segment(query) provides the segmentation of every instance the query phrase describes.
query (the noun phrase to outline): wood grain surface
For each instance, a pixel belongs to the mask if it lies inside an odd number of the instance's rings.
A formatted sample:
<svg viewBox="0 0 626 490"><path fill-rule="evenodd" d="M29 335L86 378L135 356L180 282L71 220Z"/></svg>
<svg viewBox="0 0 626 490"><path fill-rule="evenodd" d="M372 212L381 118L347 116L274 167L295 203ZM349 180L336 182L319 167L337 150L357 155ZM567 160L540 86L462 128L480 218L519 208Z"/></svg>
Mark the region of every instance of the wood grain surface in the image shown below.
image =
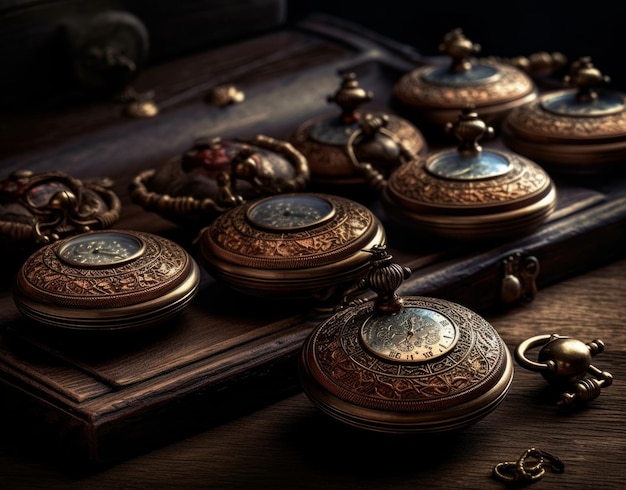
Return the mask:
<svg viewBox="0 0 626 490"><path fill-rule="evenodd" d="M531 336L552 333L574 337L586 342L599 337L606 343L606 350L594 358L594 365L613 374L615 382L595 400L570 413L560 413L554 406L556 394L539 374L527 371L517 365L511 390L501 406L482 420L460 432L433 437L415 436L387 436L358 431L339 424L319 412L301 392L259 410L230 420L211 429L92 474L69 471L50 454L38 451L36 441L27 441L28 450L10 444L0 437L0 482L4 488L302 488L325 488L396 489L405 488L478 489L505 488L504 484L491 478L492 468L497 462L515 460L528 448L536 447L560 458L566 466L563 474L549 472L532 488L553 489L623 489L623 459L626 452L626 390L623 380L626 374L626 258L552 286L540 292L530 305L486 316L512 350L522 341Z"/></svg>

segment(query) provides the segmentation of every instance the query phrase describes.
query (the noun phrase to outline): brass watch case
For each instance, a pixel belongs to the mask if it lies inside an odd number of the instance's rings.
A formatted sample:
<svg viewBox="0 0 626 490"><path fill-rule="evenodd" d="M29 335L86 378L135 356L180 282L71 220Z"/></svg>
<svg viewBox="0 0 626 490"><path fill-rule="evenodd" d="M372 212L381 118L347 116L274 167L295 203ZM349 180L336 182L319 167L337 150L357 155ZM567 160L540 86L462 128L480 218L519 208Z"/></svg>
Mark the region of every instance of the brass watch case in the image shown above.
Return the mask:
<svg viewBox="0 0 626 490"><path fill-rule="evenodd" d="M309 334L303 346L299 360L300 379L304 391L315 406L328 416L354 427L376 432L393 433L430 433L457 430L472 424L489 414L502 402L509 390L513 376L512 356L494 328L483 318L463 306L441 299L416 296L395 297L387 285L391 278L382 274L369 283L379 290L378 299L348 305L323 322ZM414 311L417 319L411 328L412 341L432 354L416 360L398 351L398 361L376 354L363 340L363 330L374 317L379 319L379 338L386 337L406 311ZM458 333L458 339L438 351L443 332L431 336L432 322L420 322L419 316L430 312L447 321L446 332L452 325ZM386 259L377 256L372 260L381 263ZM399 328L405 330L409 327L403 323Z"/></svg>
<svg viewBox="0 0 626 490"><path fill-rule="evenodd" d="M200 261L215 278L244 293L257 297L314 299L322 302L336 296L356 282L368 267L369 255L365 250L373 245L385 243L386 237L384 229L378 218L364 205L343 197L318 193L298 193L301 198L319 198L329 203L333 210L326 219L314 224L297 228L272 230L258 225L249 219L249 209L260 202L278 199L282 196L274 196L244 204L221 215L200 233L197 241Z"/></svg>
<svg viewBox="0 0 626 490"><path fill-rule="evenodd" d="M139 255L116 265L82 266L63 260L60 256L64 247L75 237L66 238L42 247L32 254L21 267L13 286L13 296L16 306L24 316L33 320L40 326L67 331L132 331L158 325L182 311L195 297L199 284L200 274L198 264L181 246L163 237L143 232L124 230L106 230L89 234L124 233L141 242L143 246Z"/></svg>
<svg viewBox="0 0 626 490"><path fill-rule="evenodd" d="M341 85L335 95L327 97L329 102L335 102L341 110L337 113L325 114L304 122L293 131L288 141L306 157L311 173L311 184L317 186L315 190L330 191L334 194L345 195L350 188L366 187L367 183L363 176L353 165L344 148L350 136L358 126L363 115L359 112L359 107L373 99L374 94L359 87L355 73L345 73ZM396 137L392 138L385 135L378 135L376 139L365 142L355 141L355 152L363 159L371 163L382 173L387 174L395 165L400 151L397 142L415 154L424 153L427 148L427 143L420 130L406 119L390 113L372 111L370 114L386 119L387 130Z"/></svg>
<svg viewBox="0 0 626 490"><path fill-rule="evenodd" d="M479 45L473 43L465 37L461 29L454 29L445 36L440 48L450 60L443 64L439 63L418 68L402 76L393 87L393 97L400 106L414 114L421 122L434 127L439 127L454 120L461 109L469 104L474 105L485 121L491 124L498 124L507 112L516 107L521 106L535 99L538 94L537 87L530 76L514 65L502 63L493 58L474 58L480 50Z"/></svg>
<svg viewBox="0 0 626 490"><path fill-rule="evenodd" d="M626 156L626 95L600 86L608 82L608 78L604 76L594 67L589 58L582 58L572 65L571 74L565 77L565 85L573 85L577 87L548 92L525 106L516 108L508 114L502 125L502 138L505 144L514 151L538 162L551 172L574 174L597 174L623 169Z"/></svg>
<svg viewBox="0 0 626 490"><path fill-rule="evenodd" d="M529 233L544 222L556 208L556 186L545 170L537 164L522 156L514 153L493 149L483 149L476 141L486 129L477 115L470 109L465 109L455 125L448 125L448 130L456 132L462 141L458 148L439 151L425 157L418 157L405 163L392 173L382 191L381 200L387 215L400 226L447 239L472 241L509 238ZM506 170L482 177L464 178L463 172L472 173L472 167L486 166L490 160L506 162ZM435 173L432 169L448 161L455 161L459 166L458 177L453 171L450 176Z"/></svg>

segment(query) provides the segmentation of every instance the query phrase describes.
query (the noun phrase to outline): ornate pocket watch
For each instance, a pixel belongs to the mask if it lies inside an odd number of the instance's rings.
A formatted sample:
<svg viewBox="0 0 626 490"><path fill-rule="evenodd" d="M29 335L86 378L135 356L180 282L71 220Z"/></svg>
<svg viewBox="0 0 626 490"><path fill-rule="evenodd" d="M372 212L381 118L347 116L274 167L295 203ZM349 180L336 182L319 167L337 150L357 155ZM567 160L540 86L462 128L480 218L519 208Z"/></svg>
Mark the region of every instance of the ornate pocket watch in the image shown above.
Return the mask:
<svg viewBox="0 0 626 490"><path fill-rule="evenodd" d="M564 85L574 87L547 93L526 106L517 108L508 114L502 126L502 139L509 148L539 162L549 170L555 172L588 174L623 169L626 156L626 95L601 87L610 80L596 68L588 57L584 57L572 64L569 75L564 78Z"/></svg>
<svg viewBox="0 0 626 490"><path fill-rule="evenodd" d="M214 277L245 293L255 296L283 298L311 298L324 302L358 281L368 268L369 255L365 250L376 244L385 242L385 232L377 217L366 207L347 198L319 193L296 193L273 196L247 203L224 213L199 233L198 244L200 261Z"/></svg>
<svg viewBox="0 0 626 490"><path fill-rule="evenodd" d="M317 186L317 190L343 195L352 188L367 187L362 175L356 171L345 151L345 146L350 136L359 125L361 118L359 107L373 99L373 93L361 88L354 73L349 72L343 75L340 87L334 94L328 97L328 101L336 103L340 109L340 114L326 114L303 123L294 131L289 140L307 159L311 173L311 184ZM388 174L398 160L399 148L398 141L411 151L418 154L426 150L426 142L421 132L412 124L396 115L378 112L374 114L386 120L387 130L396 136L392 139L386 134L377 134L375 138L354 141L355 150L359 157L368 161L384 174Z"/></svg>
<svg viewBox="0 0 626 490"><path fill-rule="evenodd" d="M395 289L412 273L409 269L394 263L383 245L371 248L371 268L360 282L362 288L369 288L377 294L376 300L355 301L342 308L311 332L304 343L299 361L299 372L303 389L314 405L331 417L352 426L373 431L392 433L428 433L458 429L474 423L494 410L505 398L513 378L513 367L510 353L494 328L479 315L458 304L435 298L411 296L399 297Z"/></svg>
<svg viewBox="0 0 626 490"><path fill-rule="evenodd" d="M258 135L250 140L228 140L217 138L198 142L181 156L170 160L159 169L148 169L136 176L130 187L130 195L134 202L172 221L185 224L205 224L223 212L249 200L261 197L304 190L309 181L310 173L306 159L289 143L262 135Z"/></svg>
<svg viewBox="0 0 626 490"><path fill-rule="evenodd" d="M88 181L77 179L63 172L56 171L37 173L27 170L21 170L12 173L9 177L0 182L0 241L6 250L27 250L31 252L39 245L51 242L63 237L91 230L108 228L118 221L122 206L120 199L111 189L111 182L107 179Z"/></svg>
<svg viewBox="0 0 626 490"><path fill-rule="evenodd" d="M479 240L491 238L505 238L529 232L544 222L556 207L556 187L547 173L537 164L517 154L491 149L483 149L478 143L483 137L492 135L494 131L482 121L472 107L465 107L455 123L446 124L446 130L454 134L460 141L458 148L440 151L424 157L410 157L395 170L386 181L368 162L360 162L352 152L352 161L381 192L381 200L383 207L390 218L401 226L445 238L463 240Z"/></svg>
<svg viewBox="0 0 626 490"><path fill-rule="evenodd" d="M41 325L67 331L126 331L139 329L159 324L179 312L191 302L197 291L200 275L196 262L181 246L167 239L145 232L109 229L76 235L43 246L29 257L18 272L13 288L13 297L16 305L23 315Z"/></svg>
<svg viewBox="0 0 626 490"><path fill-rule="evenodd" d="M538 91L535 84L528 74L512 64L502 63L492 58L476 59L475 55L480 52L481 47L467 39L461 29L455 29L447 33L439 49L451 59L446 65L438 64L419 68L402 76L394 85L393 94L395 101L418 119L431 126L441 126L456 119L458 112L469 104L474 105L488 123L495 124L512 108L528 103L537 97Z"/></svg>

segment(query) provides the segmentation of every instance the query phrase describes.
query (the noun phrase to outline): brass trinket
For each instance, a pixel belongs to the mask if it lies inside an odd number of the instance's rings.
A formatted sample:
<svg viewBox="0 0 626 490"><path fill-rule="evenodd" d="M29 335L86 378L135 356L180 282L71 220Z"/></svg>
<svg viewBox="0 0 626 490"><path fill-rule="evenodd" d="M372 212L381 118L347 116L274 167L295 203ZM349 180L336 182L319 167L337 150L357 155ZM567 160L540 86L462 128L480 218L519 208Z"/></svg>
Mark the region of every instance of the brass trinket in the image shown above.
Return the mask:
<svg viewBox="0 0 626 490"><path fill-rule="evenodd" d="M446 63L422 67L405 74L394 84L393 93L395 101L427 126L442 126L455 120L460 110L469 104L473 104L487 123L496 125L509 110L532 101L537 97L538 91L534 82L530 76L516 66L499 62L492 58L475 58L481 50L481 45L474 43L466 37L461 29L454 29L445 35L439 49L450 59Z"/></svg>
<svg viewBox="0 0 626 490"><path fill-rule="evenodd" d="M570 72L564 79L565 88L547 93L525 106L517 108L508 114L502 126L502 139L509 148L538 162L550 171L577 174L594 174L623 169L626 156L626 95L603 87L611 81L598 70L588 57L583 57L571 65Z"/></svg>
<svg viewBox="0 0 626 490"><path fill-rule="evenodd" d="M37 250L23 264L14 282L13 297L16 305L23 315L45 328L66 331L90 331L105 332L138 330L160 324L185 308L195 296L199 283L199 269L193 258L179 245L159 236L143 232L110 229L81 234L56 241Z"/></svg>
<svg viewBox="0 0 626 490"><path fill-rule="evenodd" d="M359 161L356 155L350 151L353 163L367 178L371 185L379 189L384 210L400 226L444 238L459 240L481 240L491 238L508 238L530 232L544 222L556 207L556 187L547 173L535 163L519 155L494 149L483 149L479 142L483 138L493 136L494 130L481 119L472 107L465 107L454 124L449 122L444 128L460 141L458 148L440 151L423 157L413 156L408 152L403 153L404 162L386 179L367 162ZM367 128L362 130L366 134L372 131ZM369 120L365 118L362 124L369 124Z"/></svg>
<svg viewBox="0 0 626 490"><path fill-rule="evenodd" d="M367 184L362 175L354 167L345 149L349 138L359 126L362 115L359 108L373 99L374 94L360 87L355 74L350 72L343 75L340 88L332 95L328 97L328 102L333 102L339 106L340 114L326 114L303 123L294 131L289 140L307 159L311 173L311 183L319 190L339 194L343 194L360 187L365 188ZM369 139L358 140L354 142L355 151L361 159L369 161L380 172L387 175L397 163L401 144L415 154L423 153L427 147L425 139L417 127L396 115L380 112L372 113L385 120L388 132L392 133L395 137L380 133Z"/></svg>
<svg viewBox="0 0 626 490"><path fill-rule="evenodd" d="M526 340L519 344L515 351L515 357L518 363L527 370L538 372L551 384L564 392L557 404L560 407L570 407L576 403L593 400L599 396L602 388L606 388L612 384L612 374L606 371L602 371L591 364L592 357L604 351L604 343L598 339L586 344L579 340L555 334L535 336ZM530 360L526 355L531 349L541 347L536 361ZM588 373L594 377L587 377Z"/></svg>
<svg viewBox="0 0 626 490"><path fill-rule="evenodd" d="M197 241L200 261L213 276L234 288L254 296L278 298L312 298L321 304L333 301L360 279L368 268L369 254L363 251L377 243L385 243L385 232L380 222L368 208L347 198L317 193L298 193L273 196L247 203L222 214L200 233Z"/></svg>
<svg viewBox="0 0 626 490"><path fill-rule="evenodd" d="M220 214L249 200L276 194L303 191L309 183L310 173L306 159L291 144L263 135L258 135L250 140L227 140L218 137L199 141L181 156L173 158L157 169L144 170L134 178L130 186L131 199L148 211L152 211L174 222L199 226L204 226Z"/></svg>
<svg viewBox="0 0 626 490"><path fill-rule="evenodd" d="M513 370L511 355L494 328L477 314L458 304L435 298L397 295L396 290L412 271L393 262L384 245L371 248L371 268L358 285L376 293L376 299L355 300L344 306L310 333L302 348L299 364L300 377L303 389L309 398L323 413L346 424L371 431L391 433L424 433L448 431L463 428L486 416L502 402L512 382Z"/></svg>

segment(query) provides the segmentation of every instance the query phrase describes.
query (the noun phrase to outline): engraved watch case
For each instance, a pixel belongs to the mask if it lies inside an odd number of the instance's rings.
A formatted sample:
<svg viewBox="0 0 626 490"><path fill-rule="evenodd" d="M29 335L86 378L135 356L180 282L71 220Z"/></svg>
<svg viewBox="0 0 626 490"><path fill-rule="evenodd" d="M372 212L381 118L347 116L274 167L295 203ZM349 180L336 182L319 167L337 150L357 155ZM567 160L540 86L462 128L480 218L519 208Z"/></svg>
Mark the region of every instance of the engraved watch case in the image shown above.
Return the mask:
<svg viewBox="0 0 626 490"><path fill-rule="evenodd" d="M161 324L184 309L194 298L198 288L200 276L199 268L194 259L179 245L165 238L145 232L110 229L76 235L45 245L32 254L21 267L13 286L13 297L17 307L23 315L45 329L69 332L96 332L133 331Z"/></svg>
<svg viewBox="0 0 626 490"><path fill-rule="evenodd" d="M263 135L258 135L251 139L223 139L219 137L199 141L182 155L171 159L159 168L145 170L135 177L130 186L131 199L148 211L155 212L171 221L192 226L203 226L225 211L253 199L277 194L303 191L309 183L310 173L306 158L289 143Z"/></svg>
<svg viewBox="0 0 626 490"><path fill-rule="evenodd" d="M460 429L476 422L494 410L505 398L513 378L512 358L506 346L493 327L479 315L458 304L435 298L413 296L399 297L395 290L412 273L409 269L394 263L383 245L371 248L371 267L359 285L376 293L376 297L350 303L322 323L309 334L303 346L299 360L300 379L304 391L314 405L327 415L343 423L366 430L389 433L431 433Z"/></svg>
<svg viewBox="0 0 626 490"><path fill-rule="evenodd" d="M356 163L381 190L381 201L386 214L400 226L446 239L475 241L479 240L509 238L529 233L544 222L556 208L556 187L550 177L539 165L515 153L493 149L484 149L478 142L483 138L494 134L493 128L487 125L471 107L465 107L454 124L448 123L445 129L459 140L459 147L435 152L429 155L408 160L397 168L386 181L371 171L371 165Z"/></svg>
<svg viewBox="0 0 626 490"><path fill-rule="evenodd" d="M376 244L385 242L385 232L378 218L364 205L343 197L318 193L297 193L272 196L244 204L221 215L200 233L197 241L200 261L215 278L249 295L279 299L290 298L313 299L322 303L340 294L360 279L368 268L369 255L365 250Z"/></svg>
<svg viewBox="0 0 626 490"><path fill-rule="evenodd" d="M508 114L502 126L502 139L509 148L538 162L551 172L578 174L596 174L623 169L626 155L626 96L622 93L605 87L611 80L595 67L589 57L584 57L571 64L569 74L564 77L565 89L548 92L528 105L517 108Z"/></svg>
<svg viewBox="0 0 626 490"><path fill-rule="evenodd" d="M419 121L426 126L438 127L455 120L459 111L469 104L473 104L487 123L496 125L509 110L532 101L537 97L538 91L531 77L516 66L498 61L494 58L475 58L481 50L481 45L474 43L465 36L462 30L457 28L452 30L445 35L439 49L447 58L446 63L439 63L418 68L402 76L396 83L393 89L393 95L396 102Z"/></svg>
<svg viewBox="0 0 626 490"><path fill-rule="evenodd" d="M373 99L374 94L360 87L355 73L349 72L343 74L340 87L333 95L328 96L328 102L334 102L340 109L339 113L326 114L304 122L290 136L289 141L306 157L311 173L311 185L315 186L315 190L335 194L346 195L351 190L367 188L364 178L353 166L345 150L346 142L358 127L362 116L359 108ZM382 173L387 175L397 163L400 149L399 143L417 155L427 150L427 144L420 130L410 122L392 113L374 112L373 114L384 120L389 133L394 134L393 138L386 134L379 134L374 138L355 141L355 150L360 158L368 160Z"/></svg>

